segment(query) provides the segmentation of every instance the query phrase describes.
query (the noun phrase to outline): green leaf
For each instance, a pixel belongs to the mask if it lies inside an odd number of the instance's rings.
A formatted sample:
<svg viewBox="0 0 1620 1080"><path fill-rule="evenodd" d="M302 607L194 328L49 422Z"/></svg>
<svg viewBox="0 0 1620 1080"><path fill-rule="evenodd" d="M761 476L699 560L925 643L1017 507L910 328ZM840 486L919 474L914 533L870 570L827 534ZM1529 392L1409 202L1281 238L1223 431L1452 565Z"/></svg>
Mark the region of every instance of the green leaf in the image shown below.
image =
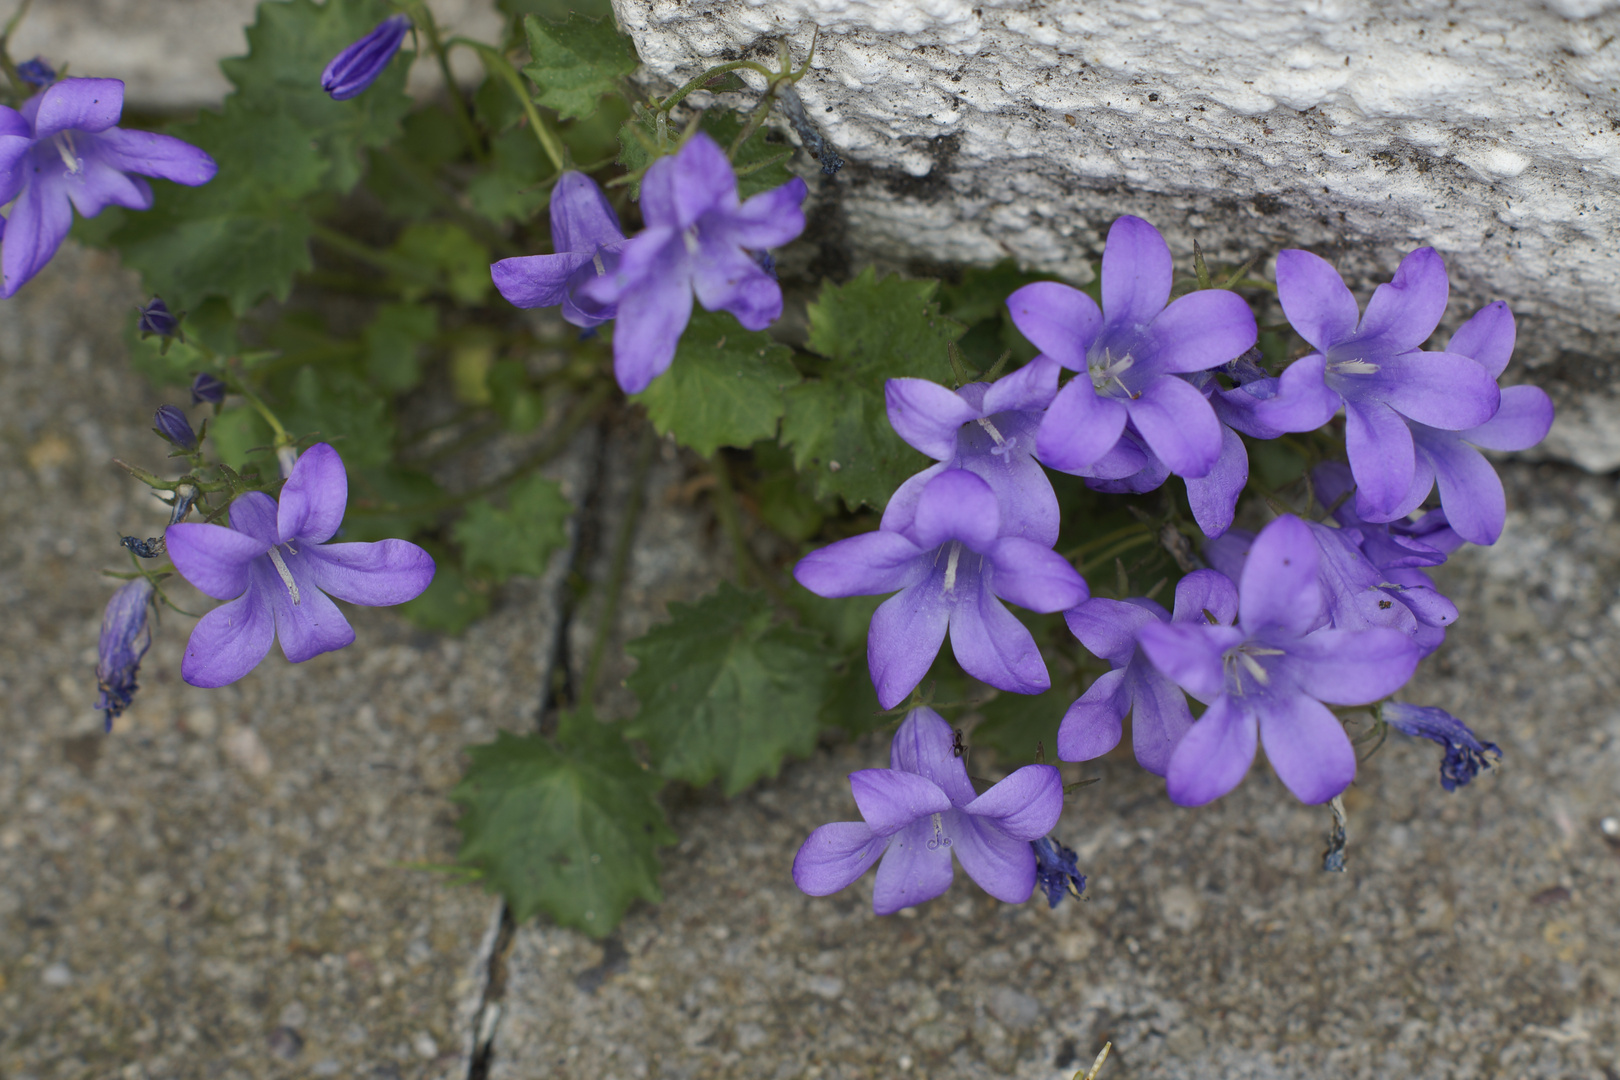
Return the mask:
<svg viewBox="0 0 1620 1080"><path fill-rule="evenodd" d="M157 386L189 386L195 373L213 367L199 351L188 343L173 339L165 343L164 339L155 335L143 336L136 331L136 321L133 317L129 320L127 337L131 367Z"/></svg>
<svg viewBox="0 0 1620 1080"><path fill-rule="evenodd" d="M492 168L475 176L467 185L465 195L469 208L499 225L511 221L527 221L549 205L550 188L544 184L550 166L531 130L524 128L504 132L491 140Z"/></svg>
<svg viewBox="0 0 1620 1080"><path fill-rule="evenodd" d="M829 671L824 640L819 635L786 625L772 625L773 609L765 596L723 583L718 591L694 604L670 603L671 619L625 647L639 665L627 682L643 704L628 733L647 742L654 764L663 774L698 786L720 776L725 794L734 794L762 777L776 774L785 754L808 754L814 747Z"/></svg>
<svg viewBox="0 0 1620 1080"><path fill-rule="evenodd" d="M855 736L893 724L896 718L885 714L876 696L869 670L866 645L870 621L875 609L887 598L879 596L862 596L833 599L819 597L804 590L795 590L794 605L806 627L824 634L829 643L833 666L829 689L821 710L823 726L840 728Z"/></svg>
<svg viewBox="0 0 1620 1080"><path fill-rule="evenodd" d="M1075 683L1054 665L1049 665L1053 678L1053 687L1040 695L1024 695L1004 691L978 708L983 720L973 728L971 739L973 745L994 748L1001 766L1011 769L1034 761L1038 748L1043 748L1047 762L1057 761L1056 740L1060 723L1068 708L1081 695Z"/></svg>
<svg viewBox="0 0 1620 1080"><path fill-rule="evenodd" d="M485 381L491 396L491 405L509 432L522 433L534 430L544 420L544 400L540 394L531 389L528 371L525 364L518 360L499 360L489 368Z"/></svg>
<svg viewBox="0 0 1620 1080"><path fill-rule="evenodd" d="M428 588L416 598L401 605L396 609L415 624L429 630L452 635L459 634L488 611L491 601L487 584L470 580L444 549L432 544L424 544L436 560L436 572Z"/></svg>
<svg viewBox="0 0 1620 1080"><path fill-rule="evenodd" d="M390 463L376 468L348 468L349 494L348 508L343 521L343 539L353 541L375 541L390 538L408 538L436 522L446 493L427 473Z"/></svg>
<svg viewBox="0 0 1620 1080"><path fill-rule="evenodd" d="M208 438L212 441L216 458L239 472L266 460L275 461L268 451L274 435L268 426L255 410L247 406L232 406L224 409L210 422ZM274 475L273 465L267 470Z"/></svg>
<svg viewBox="0 0 1620 1080"><path fill-rule="evenodd" d="M563 23L552 22L530 15L523 20L533 62L521 70L540 89L536 102L556 110L562 120L593 114L601 96L617 91L617 80L634 72L639 61L629 40L619 34L612 22L573 14Z"/></svg>
<svg viewBox="0 0 1620 1080"><path fill-rule="evenodd" d="M678 442L706 458L721 446L746 447L758 440L773 438L784 407L783 390L801 381L788 347L775 343L766 333L745 331L732 316L722 313L696 312L682 335L671 368L632 399L643 404L660 435L673 433Z"/></svg>
<svg viewBox="0 0 1620 1080"><path fill-rule="evenodd" d="M361 176L364 149L387 144L400 134L400 122L412 106L403 86L413 54L406 52L397 57L374 84L352 100L335 101L320 88L321 73L333 57L395 11L386 0L336 0L318 5L309 0L272 0L259 4L256 22L246 30L250 54L221 61L221 69L244 101L289 119L304 133L313 153L325 166L324 185L340 194L351 189Z"/></svg>
<svg viewBox="0 0 1620 1080"><path fill-rule="evenodd" d="M491 259L487 247L458 225L440 221L414 223L404 228L392 251L415 266L426 269L437 275L444 287L456 301L466 306L479 306L493 286L490 270ZM420 284L405 292L421 291Z"/></svg>
<svg viewBox="0 0 1620 1080"><path fill-rule="evenodd" d="M879 280L870 267L844 286L825 283L818 301L810 306L810 347L826 359L813 370L820 378L788 389L781 439L793 449L795 467L810 478L817 497L840 496L852 508L864 503L880 509L898 485L930 462L895 435L887 420L883 386L888 378L918 377L949 385L953 382L946 346L962 334L962 325L939 314L932 300L938 283L889 277Z"/></svg>
<svg viewBox="0 0 1620 1080"><path fill-rule="evenodd" d="M558 923L600 938L611 932L634 900L659 901L657 847L676 841L655 798L663 780L639 765L616 729L585 714L564 714L555 744L538 735L517 736L500 731L494 743L468 748L469 770L450 797L466 808L458 823L464 837L458 860L484 871L488 883L504 895L518 922L542 911Z"/></svg>
<svg viewBox="0 0 1620 1080"><path fill-rule="evenodd" d="M274 409L290 433L300 437L311 436L332 444L349 468L381 467L392 459L395 428L388 399L369 383L343 368L328 366L320 368L305 366L300 369L293 381L293 401Z"/></svg>
<svg viewBox="0 0 1620 1080"><path fill-rule="evenodd" d="M397 392L411 389L421 380L421 348L433 340L438 331L438 309L432 306L399 304L386 304L379 307L372 323L361 333L365 344L365 370L370 379L385 389Z"/></svg>
<svg viewBox="0 0 1620 1080"><path fill-rule="evenodd" d="M452 536L462 547L466 565L470 573L498 582L517 574L540 575L545 572L551 553L567 543L566 524L574 509L563 495L559 483L533 473L512 486L506 510L497 509L486 498L470 502L463 517L453 527Z"/></svg>
<svg viewBox="0 0 1620 1080"><path fill-rule="evenodd" d="M744 200L759 192L776 188L794 178L786 163L791 160L793 149L775 129L767 125L760 125L738 149L731 161L738 175L738 196ZM722 149L728 149L746 122L746 115L734 112L706 112L700 127L712 136Z"/></svg>

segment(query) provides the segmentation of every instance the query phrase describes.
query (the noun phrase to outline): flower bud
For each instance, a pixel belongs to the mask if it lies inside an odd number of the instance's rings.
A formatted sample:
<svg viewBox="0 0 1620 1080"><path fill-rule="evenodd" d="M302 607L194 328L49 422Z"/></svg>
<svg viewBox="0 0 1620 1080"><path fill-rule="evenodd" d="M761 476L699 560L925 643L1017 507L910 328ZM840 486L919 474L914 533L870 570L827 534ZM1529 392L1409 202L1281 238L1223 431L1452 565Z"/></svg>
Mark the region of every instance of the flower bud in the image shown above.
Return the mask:
<svg viewBox="0 0 1620 1080"><path fill-rule="evenodd" d="M205 372L197 374L191 386L190 391L193 405L207 403L218 405L222 403L226 392L226 383L211 374Z"/></svg>
<svg viewBox="0 0 1620 1080"><path fill-rule="evenodd" d="M57 78L57 72L41 57L37 57L17 64L17 73L23 81L35 87L42 88L49 86Z"/></svg>
<svg viewBox="0 0 1620 1080"><path fill-rule="evenodd" d="M140 315L138 328L141 333L166 337L174 337L178 335L178 321L161 298L154 296L148 305L138 308Z"/></svg>
<svg viewBox="0 0 1620 1080"><path fill-rule="evenodd" d="M175 406L166 404L158 408L154 416L154 430L163 438L184 449L193 449L197 441L195 433L181 410Z"/></svg>
<svg viewBox="0 0 1620 1080"><path fill-rule="evenodd" d="M380 23L369 33L340 52L327 66L322 75L321 86L334 100L345 100L357 96L376 81L398 50L411 23L408 17L402 14L393 16Z"/></svg>
<svg viewBox="0 0 1620 1080"><path fill-rule="evenodd" d="M97 675L100 696L96 707L104 712L106 728L110 732L113 720L127 708L137 688L136 676L139 665L152 640L147 623L148 606L155 589L148 579L141 577L129 581L114 593L105 610L101 626Z"/></svg>

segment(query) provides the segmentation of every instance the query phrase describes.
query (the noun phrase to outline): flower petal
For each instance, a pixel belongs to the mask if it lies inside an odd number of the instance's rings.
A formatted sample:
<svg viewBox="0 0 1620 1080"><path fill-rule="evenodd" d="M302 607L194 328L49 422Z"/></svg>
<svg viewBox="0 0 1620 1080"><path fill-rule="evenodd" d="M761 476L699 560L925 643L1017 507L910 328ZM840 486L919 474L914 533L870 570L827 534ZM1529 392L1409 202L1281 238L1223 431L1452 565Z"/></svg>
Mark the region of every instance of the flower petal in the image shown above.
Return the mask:
<svg viewBox="0 0 1620 1080"><path fill-rule="evenodd" d="M1376 401L1348 403L1346 410L1346 447L1352 471L1357 484L1357 511L1366 521L1390 520L1411 488L1415 473L1415 450L1411 432L1404 418L1388 406Z"/></svg>
<svg viewBox="0 0 1620 1080"><path fill-rule="evenodd" d="M268 653L274 638L274 618L266 596L250 588L238 598L205 614L192 630L182 661L181 672L184 680L191 685L208 688L223 686L240 679L254 668Z"/></svg>
<svg viewBox="0 0 1620 1080"><path fill-rule="evenodd" d="M1320 354L1311 354L1296 361L1283 371L1277 382L1277 394L1273 397L1256 403L1252 410L1254 418L1271 429L1286 433L1313 431L1327 423L1344 403L1342 397L1325 383L1326 357Z"/></svg>
<svg viewBox="0 0 1620 1080"><path fill-rule="evenodd" d="M1068 561L1050 548L1020 537L1004 537L996 541L987 556L991 565L990 586L997 596L1032 611L1050 613L1067 610L1085 601L1089 594L1086 582Z"/></svg>
<svg viewBox="0 0 1620 1080"><path fill-rule="evenodd" d="M1486 422L1498 409L1500 393L1493 377L1474 361L1460 354L1414 351L1384 358L1378 375L1380 399L1407 417L1432 427L1450 430L1470 428Z"/></svg>
<svg viewBox="0 0 1620 1080"><path fill-rule="evenodd" d="M1151 622L1166 621L1168 615L1161 606L1151 601L1130 602L1098 597L1092 597L1065 613L1065 620L1072 633L1092 653L1118 667L1125 665L1135 653L1137 630Z"/></svg>
<svg viewBox="0 0 1620 1080"><path fill-rule="evenodd" d="M1496 301L1483 308L1462 325L1446 344L1445 351L1470 357L1480 364L1494 379L1501 375L1511 356L1516 341L1516 322L1505 301Z"/></svg>
<svg viewBox="0 0 1620 1080"><path fill-rule="evenodd" d="M1494 468L1479 451L1456 438L1425 437L1421 444L1427 458L1432 463L1439 486L1441 502L1451 528L1469 542L1486 546L1496 543L1505 524L1506 504L1504 488Z"/></svg>
<svg viewBox="0 0 1620 1080"><path fill-rule="evenodd" d="M1023 367L999 379L985 391L982 404L983 411L987 416L1008 411L1037 411L1047 408L1057 392L1061 366L1048 355L1039 355Z"/></svg>
<svg viewBox="0 0 1620 1080"><path fill-rule="evenodd" d="M1307 251L1291 249L1280 252L1276 261L1276 278L1278 298L1290 325L1315 349L1324 352L1354 335L1360 315L1356 300L1337 271L1324 259Z"/></svg>
<svg viewBox="0 0 1620 1080"><path fill-rule="evenodd" d="M944 790L954 806L965 806L976 797L963 758L956 754L953 728L936 712L924 705L910 710L891 741L890 767L923 776Z"/></svg>
<svg viewBox="0 0 1620 1080"><path fill-rule="evenodd" d="M1155 670L1148 668L1138 671L1133 664L1131 683L1133 750L1139 765L1155 775L1166 775L1173 752L1194 721L1184 693L1173 683Z"/></svg>
<svg viewBox="0 0 1620 1080"><path fill-rule="evenodd" d="M908 478L894 492L885 506L880 522L881 529L898 533L913 539L912 527L921 493L932 479L953 466L948 462L939 462Z"/></svg>
<svg viewBox="0 0 1620 1080"><path fill-rule="evenodd" d="M1250 697L1241 705L1223 694L1189 728L1171 755L1166 775L1168 795L1175 804L1188 807L1204 805L1228 793L1240 783L1252 763L1257 745L1257 724Z"/></svg>
<svg viewBox="0 0 1620 1080"><path fill-rule="evenodd" d="M1019 331L1047 357L1067 369L1082 372L1087 370L1086 354L1102 326L1103 316L1096 302L1088 295L1070 286L1055 282L1035 282L1017 290L1006 299L1010 317Z"/></svg>
<svg viewBox="0 0 1620 1080"><path fill-rule="evenodd" d="M994 492L982 478L965 469L948 469L930 481L919 496L912 528L918 546L929 549L952 540L960 541L975 552L987 552L995 542L1000 526L1000 511Z"/></svg>
<svg viewBox="0 0 1620 1080"><path fill-rule="evenodd" d="M59 175L56 180L80 215L87 218L96 216L109 206L115 205L131 209L143 210L151 208L153 196L149 185L141 178L126 175L99 158L86 154L79 159L80 170Z"/></svg>
<svg viewBox="0 0 1620 1080"><path fill-rule="evenodd" d="M13 205L5 227L0 253L1 296L9 297L45 267L60 246L72 225L72 208L67 192L59 181L65 170L58 162L54 167L48 164L34 176ZM37 159L37 152L23 163Z"/></svg>
<svg viewBox="0 0 1620 1080"><path fill-rule="evenodd" d="M1395 353L1418 349L1433 333L1444 313L1449 295L1449 282L1443 258L1430 246L1412 251L1402 260L1390 282L1378 286L1374 291L1355 335L1356 340L1366 342L1377 341L1381 347Z"/></svg>
<svg viewBox="0 0 1620 1080"><path fill-rule="evenodd" d="M431 584L436 568L433 558L421 547L401 539L388 539L383 541L314 545L303 547L296 558L301 559L312 582L322 591L344 602L367 606L392 606L416 598Z"/></svg>
<svg viewBox="0 0 1620 1080"><path fill-rule="evenodd" d="M1500 393L1500 404L1495 416L1482 424L1459 434L1467 441L1482 448L1503 451L1518 451L1528 449L1545 438L1554 420L1555 411L1549 396L1540 387L1522 385L1503 388Z"/></svg>
<svg viewBox="0 0 1620 1080"><path fill-rule="evenodd" d="M1170 250L1157 229L1141 218L1127 215L1117 219L1110 228L1101 262L1101 293L1102 307L1107 324L1112 327L1145 327L1163 311L1170 296L1173 268Z"/></svg>
<svg viewBox="0 0 1620 1080"><path fill-rule="evenodd" d="M553 250L558 253L594 254L598 248L625 239L616 213L602 191L592 179L580 172L571 170L561 174L553 188L549 209Z"/></svg>
<svg viewBox="0 0 1620 1080"><path fill-rule="evenodd" d="M864 820L876 836L886 837L919 819L951 809L951 801L943 790L930 780L916 773L898 769L868 769L850 773L849 779L855 800Z"/></svg>
<svg viewBox="0 0 1620 1080"><path fill-rule="evenodd" d="M197 186L208 182L217 174L218 166L212 157L201 149L175 137L151 132L112 128L95 137L93 144L95 155L114 169L167 180L188 186Z"/></svg>
<svg viewBox="0 0 1620 1080"><path fill-rule="evenodd" d="M1085 761L1100 757L1114 749L1122 737L1124 716L1131 710L1131 697L1126 682L1127 669L1117 668L1098 677L1068 709L1062 719L1057 738L1057 752L1060 759L1066 761Z"/></svg>
<svg viewBox="0 0 1620 1080"><path fill-rule="evenodd" d="M1229 625L1236 619L1238 610L1238 588L1228 576L1214 569L1198 569L1184 576L1178 583L1175 590L1172 621L1196 624L1208 624L1205 614L1214 615L1216 625Z"/></svg>
<svg viewBox="0 0 1620 1080"><path fill-rule="evenodd" d="M1027 842L1044 836L1055 827L1061 815L1064 801L1062 775L1055 766L1034 764L1021 767L995 784L961 809L964 815L972 815L984 822L994 822L1007 836Z"/></svg>
<svg viewBox="0 0 1620 1080"><path fill-rule="evenodd" d="M757 251L782 246L795 239L803 232L805 221L802 205L808 193L807 184L800 178L796 177L781 186L750 197L734 210L724 213L724 223L717 222L730 242L746 249Z"/></svg>
<svg viewBox="0 0 1620 1080"><path fill-rule="evenodd" d="M1309 527L1297 517L1285 515L1268 524L1253 541L1239 583L1239 623L1250 636L1265 627L1282 627L1296 634L1306 633L1316 624L1322 611L1323 599L1318 577L1320 553Z"/></svg>
<svg viewBox="0 0 1620 1080"><path fill-rule="evenodd" d="M1138 640L1144 653L1158 671L1202 701L1212 701L1221 694L1225 685L1223 653L1244 640L1243 631L1233 627L1180 623L1167 624L1155 621L1142 626L1138 632Z"/></svg>
<svg viewBox="0 0 1620 1080"><path fill-rule="evenodd" d="M956 455L957 434L962 425L976 420L980 413L953 391L930 381L916 378L889 379L885 385L885 400L890 424L898 435L913 448L939 461L948 461Z"/></svg>
<svg viewBox="0 0 1620 1080"><path fill-rule="evenodd" d="M1029 899L1034 887L1036 874L1036 860L1030 841L1010 836L991 823L972 818L965 813L958 816L960 823L953 836L953 849L968 875L988 894L1006 903L1021 903Z"/></svg>
<svg viewBox="0 0 1620 1080"><path fill-rule="evenodd" d="M1000 529L1002 536L1020 536L1050 549L1058 540L1062 515L1048 474L1028 451L1034 446L1034 423L1020 425L1023 434L1008 437L1004 446L1013 447L1005 453L960 451L957 459L961 466L984 479L994 492L1002 514ZM1006 417L1020 414L1003 414L1002 425L1007 426ZM963 431L971 437L973 427ZM964 442L977 441L965 437Z"/></svg>
<svg viewBox="0 0 1620 1080"><path fill-rule="evenodd" d="M1218 537L1232 525L1238 500L1246 486L1249 474L1248 456L1243 440L1233 429L1222 424L1222 449L1214 465L1205 476L1185 479L1189 505L1195 520L1206 537Z"/></svg>
<svg viewBox="0 0 1620 1080"><path fill-rule="evenodd" d="M1310 634L1287 646L1287 667L1303 692L1318 700L1337 705L1359 705L1373 702L1398 690L1409 679L1421 657L1420 651L1407 634L1392 629L1374 628L1362 630L1323 629Z"/></svg>
<svg viewBox="0 0 1620 1080"><path fill-rule="evenodd" d="M1080 473L1098 463L1119 441L1127 419L1126 407L1115 398L1098 396L1088 375L1081 374L1060 389L1042 420L1036 436L1036 454L1049 467L1063 472Z"/></svg>
<svg viewBox="0 0 1620 1080"><path fill-rule="evenodd" d="M344 647L355 640L355 632L332 600L317 588L302 564L289 564L289 570L299 588L298 603L294 603L290 591L268 565L261 563L254 566L257 587L268 599L275 618L276 634L288 662L301 663L317 655Z"/></svg>
<svg viewBox="0 0 1620 1080"><path fill-rule="evenodd" d="M1153 321L1147 336L1161 371L1181 373L1204 371L1226 363L1241 355L1257 342L1257 327L1253 311L1242 297L1227 290L1207 289L1188 293L1171 303Z"/></svg>
<svg viewBox="0 0 1620 1080"><path fill-rule="evenodd" d="M1356 754L1340 721L1321 703L1302 694L1283 696L1264 695L1253 698L1252 705L1258 715L1260 736L1272 767L1288 788L1301 802L1312 805L1323 803L1342 793L1355 778Z"/></svg>
<svg viewBox="0 0 1620 1080"><path fill-rule="evenodd" d="M174 566L185 579L205 594L216 599L227 600L241 596L249 586L251 565L254 559L265 554L272 545L254 537L224 526L200 523L178 523L165 529L165 540Z"/></svg>
<svg viewBox="0 0 1620 1080"><path fill-rule="evenodd" d="M990 589L979 585L977 598L966 597L950 609L950 636L954 657L967 673L999 689L1022 694L1039 694L1050 688L1050 679L1040 651L1028 629L1003 606ZM975 584L959 580L958 589Z"/></svg>
<svg viewBox="0 0 1620 1080"><path fill-rule="evenodd" d="M567 252L556 254L506 258L491 265L491 275L497 289L512 305L527 309L561 304L565 298L570 276L581 266L591 262L594 255L588 252Z"/></svg>
<svg viewBox="0 0 1620 1080"><path fill-rule="evenodd" d="M944 641L950 622L950 605L941 594L941 576L935 575L907 588L880 605L874 613L869 629L868 644L869 669L880 704L886 709L895 707L910 693L927 673Z"/></svg>
<svg viewBox="0 0 1620 1080"><path fill-rule="evenodd" d="M943 844L944 834L937 834L931 820L923 820L892 836L880 863L875 881L873 907L878 914L886 915L937 897L948 889L953 876L952 845Z"/></svg>
<svg viewBox="0 0 1620 1080"><path fill-rule="evenodd" d="M613 334L614 368L617 381L626 394L638 394L669 367L681 335L690 320L693 298L689 263L678 241L664 245L654 271L616 298L619 306ZM582 293L593 300L607 300L594 285L612 280L605 276L581 288ZM629 261L634 240L627 245L621 267Z"/></svg>
<svg viewBox="0 0 1620 1080"><path fill-rule="evenodd" d="M95 133L104 131L117 123L121 115L124 93L124 83L117 79L85 78L66 78L55 83L42 92L34 121L34 135L36 139L44 139L59 132L73 130Z"/></svg>
<svg viewBox="0 0 1620 1080"><path fill-rule="evenodd" d="M851 884L876 862L888 846L887 838L874 836L865 822L837 822L824 825L814 830L795 856L792 872L795 883L800 890L811 896L825 896L839 891Z"/></svg>
<svg viewBox="0 0 1620 1080"><path fill-rule="evenodd" d="M268 546L281 542L277 527L278 506L274 499L262 492L249 492L230 503L229 516L231 528L263 542Z"/></svg>
<svg viewBox="0 0 1620 1080"><path fill-rule="evenodd" d="M817 595L830 598L882 594L907 588L921 581L928 569L923 550L897 532L881 530L847 538L810 553L795 566L794 577L802 585Z"/></svg>
<svg viewBox="0 0 1620 1080"><path fill-rule="evenodd" d="M642 181L640 203L644 220L650 226L662 226L683 230L694 224L704 214L716 208L736 205L736 180L730 163L719 146L705 132L697 132L674 157L661 158L651 166Z"/></svg>
<svg viewBox="0 0 1620 1080"><path fill-rule="evenodd" d="M317 443L300 455L281 491L277 511L277 532L279 542L303 541L308 544L321 544L335 535L342 522L347 500L347 480L345 468L337 452L327 443Z"/></svg>
<svg viewBox="0 0 1620 1080"><path fill-rule="evenodd" d="M1209 473L1221 455L1223 428L1208 401L1200 391L1182 379L1167 374L1150 382L1138 396L1125 402L1125 407L1133 424L1153 451L1172 473L1186 477L1202 477Z"/></svg>

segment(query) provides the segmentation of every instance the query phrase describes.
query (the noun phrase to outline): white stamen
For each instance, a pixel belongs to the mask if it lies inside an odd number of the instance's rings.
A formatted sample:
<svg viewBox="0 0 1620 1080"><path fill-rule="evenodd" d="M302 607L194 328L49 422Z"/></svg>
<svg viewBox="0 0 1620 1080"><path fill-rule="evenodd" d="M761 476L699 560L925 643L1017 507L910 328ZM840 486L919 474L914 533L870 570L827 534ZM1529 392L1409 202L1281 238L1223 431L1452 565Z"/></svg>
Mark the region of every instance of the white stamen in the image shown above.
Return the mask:
<svg viewBox="0 0 1620 1080"><path fill-rule="evenodd" d="M941 847L950 847L952 843L951 839L943 834L942 814L936 812L931 815L933 827L933 837L928 841L926 846L931 850L936 850Z"/></svg>
<svg viewBox="0 0 1620 1080"><path fill-rule="evenodd" d="M599 250L593 256L593 265L596 272L597 276L605 276L605 266Z"/></svg>
<svg viewBox="0 0 1620 1080"><path fill-rule="evenodd" d="M276 547L272 547L268 553L279 575L288 589L292 602L295 606L300 604L300 592L291 572Z"/></svg>
<svg viewBox="0 0 1620 1080"><path fill-rule="evenodd" d="M1237 655L1238 659L1258 683L1263 686L1269 685L1269 675L1256 659L1246 651L1240 651Z"/></svg>
<svg viewBox="0 0 1620 1080"><path fill-rule="evenodd" d="M1334 372L1338 374L1349 375L1365 375L1376 374L1380 369L1379 365L1362 359L1335 362L1331 365Z"/></svg>
<svg viewBox="0 0 1620 1080"><path fill-rule="evenodd" d="M1002 445L1005 441L997 429L988 418L980 418L977 422L991 437L998 447Z"/></svg>
<svg viewBox="0 0 1620 1080"><path fill-rule="evenodd" d="M1111 383L1117 384L1128 396L1134 397L1122 381L1121 376L1135 365L1135 357L1129 353L1117 358L1106 347L1099 362L1088 362L1089 373L1095 388L1100 391Z"/></svg>
<svg viewBox="0 0 1620 1080"><path fill-rule="evenodd" d="M689 255L697 255L699 248L699 242L695 228L686 230L683 234L683 238L686 249Z"/></svg>
<svg viewBox="0 0 1620 1080"><path fill-rule="evenodd" d="M76 156L70 133L62 132L54 141L60 155L70 174L76 174L80 172L83 166L82 160Z"/></svg>
<svg viewBox="0 0 1620 1080"><path fill-rule="evenodd" d="M961 551L961 544L957 541L952 541L948 555L944 579L944 591L948 594L953 592L955 584Z"/></svg>

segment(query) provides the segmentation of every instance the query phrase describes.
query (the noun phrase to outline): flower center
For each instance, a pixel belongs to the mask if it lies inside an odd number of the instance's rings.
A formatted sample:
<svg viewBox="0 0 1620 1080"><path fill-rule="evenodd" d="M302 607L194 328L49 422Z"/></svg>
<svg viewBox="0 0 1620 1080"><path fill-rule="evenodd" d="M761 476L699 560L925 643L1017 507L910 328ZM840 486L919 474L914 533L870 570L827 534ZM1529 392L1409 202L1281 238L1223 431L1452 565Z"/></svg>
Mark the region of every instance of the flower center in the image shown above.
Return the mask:
<svg viewBox="0 0 1620 1080"><path fill-rule="evenodd" d="M296 606L302 602L297 584L278 547L272 547L268 553L271 560L278 573L289 592L292 603ZM289 543L287 547L290 554L297 554Z"/></svg>
<svg viewBox="0 0 1620 1080"><path fill-rule="evenodd" d="M605 276L605 266L599 249L592 255L592 260L594 268L598 277Z"/></svg>
<svg viewBox="0 0 1620 1080"><path fill-rule="evenodd" d="M1110 348L1104 347L1100 357L1093 356L1088 358L1088 370L1095 390L1101 394L1112 383L1128 397L1134 398L1138 395L1132 393L1122 380L1122 376L1136 364L1136 358L1128 351L1121 356L1115 356Z"/></svg>
<svg viewBox="0 0 1620 1080"><path fill-rule="evenodd" d="M1332 362L1327 365L1329 372L1339 375L1370 375L1378 373L1380 369L1379 365L1365 359L1357 358Z"/></svg>
<svg viewBox="0 0 1620 1080"><path fill-rule="evenodd" d="M83 161L77 156L71 132L65 131L58 134L53 141L70 175L77 175L83 169Z"/></svg>
<svg viewBox="0 0 1620 1080"><path fill-rule="evenodd" d="M944 590L947 596L951 595L954 591L962 547L960 541L952 541L949 549L944 579Z"/></svg>
<svg viewBox="0 0 1620 1080"><path fill-rule="evenodd" d="M942 847L952 847L952 839L943 833L942 815L937 812L931 815L933 830L933 834L926 845L929 850L937 850Z"/></svg>
<svg viewBox="0 0 1620 1080"><path fill-rule="evenodd" d="M1246 642L1224 653L1223 662L1227 684L1234 694L1243 694L1245 682L1241 675L1245 673L1260 687L1269 687L1270 674L1258 658L1284 655L1284 650L1268 647L1252 642Z"/></svg>

